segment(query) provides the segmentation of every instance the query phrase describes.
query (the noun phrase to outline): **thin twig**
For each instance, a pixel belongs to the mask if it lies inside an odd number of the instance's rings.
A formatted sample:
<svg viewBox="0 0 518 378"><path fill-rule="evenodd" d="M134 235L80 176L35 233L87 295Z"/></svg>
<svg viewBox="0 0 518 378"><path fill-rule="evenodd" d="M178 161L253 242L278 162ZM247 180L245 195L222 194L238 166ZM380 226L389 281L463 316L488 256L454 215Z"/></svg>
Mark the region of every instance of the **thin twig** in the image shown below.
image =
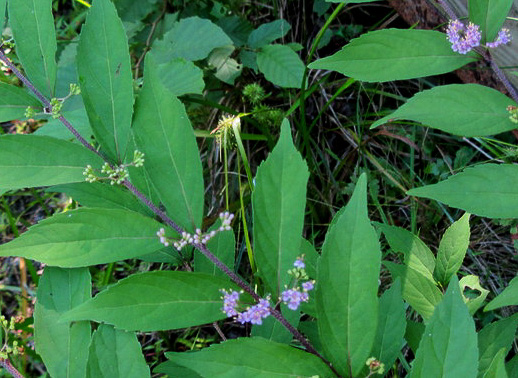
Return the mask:
<svg viewBox="0 0 518 378"><path fill-rule="evenodd" d="M0 365L4 367L5 370L9 373L15 378L24 378L24 377L11 363L9 359L6 359L0 358Z"/></svg>

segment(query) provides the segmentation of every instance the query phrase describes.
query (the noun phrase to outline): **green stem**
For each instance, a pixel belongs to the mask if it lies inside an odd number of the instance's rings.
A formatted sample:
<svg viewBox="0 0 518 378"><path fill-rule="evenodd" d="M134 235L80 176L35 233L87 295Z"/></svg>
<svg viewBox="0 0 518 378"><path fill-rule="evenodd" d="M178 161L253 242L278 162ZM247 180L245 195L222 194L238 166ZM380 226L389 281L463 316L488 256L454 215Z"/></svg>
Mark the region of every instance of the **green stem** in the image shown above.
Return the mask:
<svg viewBox="0 0 518 378"><path fill-rule="evenodd" d="M224 132L223 138L224 138L222 145L221 143L221 148L223 148L224 164L224 169L225 189L225 202L226 210L230 209L229 208L229 194L228 173L228 165L227 144L227 132L225 129Z"/></svg>
<svg viewBox="0 0 518 378"><path fill-rule="evenodd" d="M108 285L112 276L115 264L115 263L111 262L113 263L108 264L104 273L102 282L101 283L101 287L104 287Z"/></svg>
<svg viewBox="0 0 518 378"><path fill-rule="evenodd" d="M253 179L250 168L249 164L245 151L240 135L240 132L236 123L233 123L232 126L236 140L239 154L243 162L244 167L247 175L249 187L252 192L254 191Z"/></svg>
<svg viewBox="0 0 518 378"><path fill-rule="evenodd" d="M411 209L410 208L411 218L411 232L416 235L417 231L417 202L415 197L411 195L410 199L410 203ZM415 180L415 169L414 171L415 163L415 150L411 144L410 147L410 187L413 188ZM413 143L415 143L416 135L416 129L414 126L412 129L412 134L411 139Z"/></svg>
<svg viewBox="0 0 518 378"><path fill-rule="evenodd" d="M256 267L255 267L253 250L251 245L248 228L247 224L245 211L243 198L243 194L244 188L242 188L241 181L239 177L240 171L240 162L238 158L238 178L239 186L240 204L240 208L242 221L245 240L246 247L247 249L247 253L252 271L254 274L256 271Z"/></svg>

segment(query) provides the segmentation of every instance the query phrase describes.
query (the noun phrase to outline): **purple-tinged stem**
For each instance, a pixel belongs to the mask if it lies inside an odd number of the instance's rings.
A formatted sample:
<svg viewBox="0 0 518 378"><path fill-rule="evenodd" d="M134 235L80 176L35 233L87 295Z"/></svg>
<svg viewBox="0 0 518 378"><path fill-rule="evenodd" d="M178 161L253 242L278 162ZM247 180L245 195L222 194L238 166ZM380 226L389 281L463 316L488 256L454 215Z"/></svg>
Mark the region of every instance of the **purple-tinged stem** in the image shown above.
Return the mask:
<svg viewBox="0 0 518 378"><path fill-rule="evenodd" d="M14 378L24 378L24 376L13 366L9 360L10 359L6 359L0 358L0 365L4 367L7 372L11 374Z"/></svg>

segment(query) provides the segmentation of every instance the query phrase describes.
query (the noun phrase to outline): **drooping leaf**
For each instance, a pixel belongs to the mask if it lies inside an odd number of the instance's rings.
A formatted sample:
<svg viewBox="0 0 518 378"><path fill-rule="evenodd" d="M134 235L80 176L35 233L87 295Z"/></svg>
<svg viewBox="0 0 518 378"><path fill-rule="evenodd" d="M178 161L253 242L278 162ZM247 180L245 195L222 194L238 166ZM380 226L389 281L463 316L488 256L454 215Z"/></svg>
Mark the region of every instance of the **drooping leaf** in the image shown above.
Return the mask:
<svg viewBox="0 0 518 378"><path fill-rule="evenodd" d="M100 167L103 162L100 158L85 148L73 143L44 136L10 134L0 136L0 185L7 189L17 189L27 187L45 186L58 184L84 181L83 171L88 163L94 167Z"/></svg>
<svg viewBox="0 0 518 378"><path fill-rule="evenodd" d="M242 65L235 60L236 59L231 58L231 54L235 51L235 47L230 45L228 46L219 47L213 50L209 56L208 61L209 65L216 69L215 76L222 81L228 84L233 85L235 80L241 73L242 69Z"/></svg>
<svg viewBox="0 0 518 378"><path fill-rule="evenodd" d="M291 27L287 21L283 19L279 19L272 22L260 25L259 27L251 32L248 38L248 46L253 49L257 49L262 47L278 39L283 37L290 31Z"/></svg>
<svg viewBox="0 0 518 378"><path fill-rule="evenodd" d="M442 295L435 283L429 276L426 276L412 268L391 262L387 261L382 262L389 270L393 278L393 279L400 278L402 283L402 294L404 299L427 321L431 317L436 306L441 301Z"/></svg>
<svg viewBox="0 0 518 378"><path fill-rule="evenodd" d="M235 247L236 243L233 231L223 231L218 233L212 238L211 238L207 244L208 249L224 264L231 270L234 271L235 253ZM195 252L194 257L194 267L196 272L210 274L215 276L226 277L226 274L218 268L207 258L199 252ZM221 225L221 221L219 219L207 232L218 229Z"/></svg>
<svg viewBox="0 0 518 378"><path fill-rule="evenodd" d="M191 62L181 58L175 58L158 66L158 74L161 79L162 84L175 96L180 96L187 93L196 94L201 94L205 86L203 79L203 71Z"/></svg>
<svg viewBox="0 0 518 378"><path fill-rule="evenodd" d="M378 321L378 281L380 269L381 253L377 235L368 218L367 209L367 181L364 173L358 180L354 193L345 209L337 214L327 233L318 264L316 295L319 332L323 345L325 355L344 376L350 369L354 377L362 370L369 355L375 339Z"/></svg>
<svg viewBox="0 0 518 378"><path fill-rule="evenodd" d="M299 88L301 85L305 67L299 56L291 49L287 46L281 45L266 45L261 48L257 54L257 61L258 69L264 74L265 78L274 84L286 88Z"/></svg>
<svg viewBox="0 0 518 378"><path fill-rule="evenodd" d="M439 183L412 189L407 192L409 195L433 199L444 203L452 207L459 208L476 215L492 218L518 218L518 166L511 164L482 164L467 169Z"/></svg>
<svg viewBox="0 0 518 378"><path fill-rule="evenodd" d="M419 122L425 125L456 135L469 137L493 135L514 129L516 125L509 120L508 106L514 104L511 99L495 89L476 84L453 84L440 86L420 92L410 99L393 113L375 122L372 127L376 127L386 123L404 119Z"/></svg>
<svg viewBox="0 0 518 378"><path fill-rule="evenodd" d="M52 11L52 0L17 0L8 2L9 22L16 45L16 53L22 65L27 76L34 86L41 91L43 95L49 98L53 97L56 78L57 67L55 57L57 49L56 36Z"/></svg>
<svg viewBox="0 0 518 378"><path fill-rule="evenodd" d="M188 353L166 353L166 357L176 364L189 368L204 377L226 377L231 378L246 377L269 378L273 376L292 377L330 377L334 375L325 364L318 357L287 345L265 340L258 337L252 338L240 338L227 341L221 344L215 344L210 347L198 352Z"/></svg>
<svg viewBox="0 0 518 378"><path fill-rule="evenodd" d="M86 378L143 378L150 377L150 371L142 354L140 345L135 334L121 330L118 330L109 325L101 324L93 335L89 351Z"/></svg>
<svg viewBox="0 0 518 378"><path fill-rule="evenodd" d="M480 285L479 277L474 275L467 275L462 278L459 282L462 292L463 298L468 308L471 315L473 315L483 304L489 292L490 291L484 288ZM471 295L467 295L466 289L470 289L478 294L475 297L472 293L468 293Z"/></svg>
<svg viewBox="0 0 518 378"><path fill-rule="evenodd" d="M83 206L93 208L123 209L138 212L147 215L153 215L153 213L147 208L134 196L128 191L119 186L100 183L85 183L78 183L54 186L47 189L47 192L51 192L64 193L78 202Z"/></svg>
<svg viewBox="0 0 518 378"><path fill-rule="evenodd" d="M505 361L505 357L507 353L506 349L502 348L495 356L487 370L483 376L483 378L509 378L506 370Z"/></svg>
<svg viewBox="0 0 518 378"><path fill-rule="evenodd" d="M200 227L203 214L203 208L204 194L202 168L198 148L193 130L188 118L183 104L169 92L161 83L152 54L147 54L145 61L144 84L136 104L133 127L137 148L145 154L144 168L152 182L161 201L165 206L168 213L178 224L191 232Z"/></svg>
<svg viewBox="0 0 518 378"><path fill-rule="evenodd" d="M113 209L95 209L82 208L57 214L42 221L14 240L0 246L0 256L18 256L33 259L52 266L69 267L79 267L113 262L136 257L160 250L163 246L157 238L156 233L161 226L159 222L132 211Z"/></svg>
<svg viewBox="0 0 518 378"><path fill-rule="evenodd" d="M57 378L65 377L85 377L91 328L89 322L60 322L59 318L62 314L88 300L91 296L91 283L90 274L87 268L69 269L63 269L48 266L44 270L44 274L40 277L34 315L34 338L36 351L42 358L46 368L50 375Z"/></svg>
<svg viewBox="0 0 518 378"><path fill-rule="evenodd" d="M398 278L394 283L380 298L380 305L378 325L376 337L371 355L376 357L380 361L387 367L392 366L400 353L404 338L406 327L406 317L405 306L402 296L402 291L401 282Z"/></svg>
<svg viewBox="0 0 518 378"><path fill-rule="evenodd" d="M252 199L254 222L254 252L259 274L264 282L267 292L272 294L272 299L276 301L284 287L289 284L292 277L286 273L292 268L299 253L304 217L307 181L309 176L307 166L300 155L296 150L291 139L289 121L283 120L279 141L267 160L262 163L258 168L255 180L255 188Z"/></svg>
<svg viewBox="0 0 518 378"><path fill-rule="evenodd" d="M445 232L440 242L437 254L437 262L434 273L437 280L446 286L452 276L456 274L462 263L468 247L470 238L470 227L469 222L470 214L466 212L461 218L450 226Z"/></svg>
<svg viewBox="0 0 518 378"><path fill-rule="evenodd" d="M353 40L340 51L331 56L315 61L308 66L313 69L333 70L362 81L373 82L379 82L410 79L420 77L447 73L475 60L473 56L454 53L445 35L437 31L410 29L385 29L367 33Z"/></svg>
<svg viewBox="0 0 518 378"><path fill-rule="evenodd" d="M201 273L197 273L177 271L152 271L132 275L96 295L93 299L62 316L62 321L91 320L111 324L118 328L130 331L152 331L176 329L200 325L223 319L227 316L222 311L223 303L221 296L220 289L240 290L227 279Z"/></svg>
<svg viewBox="0 0 518 378"><path fill-rule="evenodd" d="M475 329L475 323L461 297L459 283L456 276L453 276L446 292L427 325L418 348L410 376L423 378L432 377L460 377L473 378L477 376L478 360L477 335Z"/></svg>
<svg viewBox="0 0 518 378"><path fill-rule="evenodd" d="M469 0L469 17L470 21L479 26L482 34L481 43L492 42L496 37L506 18L513 3L513 0Z"/></svg>
<svg viewBox="0 0 518 378"><path fill-rule="evenodd" d="M504 348L505 352L504 357L511 348L515 335L518 324L518 314L514 315L486 325L478 334L479 360L479 372L478 376L482 377L488 369L500 350Z"/></svg>
<svg viewBox="0 0 518 378"><path fill-rule="evenodd" d="M181 20L174 25L164 36L161 40L157 40L153 45L152 51L156 59L159 64L164 63L174 58L180 57L190 61L195 61L205 59L214 48L232 44L232 40L225 34L221 28L207 19L202 19L198 17L190 17Z"/></svg>
<svg viewBox="0 0 518 378"><path fill-rule="evenodd" d="M382 231L386 238L392 250L396 252L400 252L404 254L404 259L405 265L427 277L431 280L433 280L433 273L435 266L435 258L433 254L423 241L411 232L400 227L392 226L379 223L375 226Z"/></svg>
<svg viewBox="0 0 518 378"><path fill-rule="evenodd" d="M511 280L508 286L495 298L491 301L485 306L484 311L489 311L497 309L501 307L508 306L518 305L518 276Z"/></svg>
<svg viewBox="0 0 518 378"><path fill-rule="evenodd" d="M112 2L108 0L95 0L90 8L81 32L77 55L77 67L82 96L94 134L108 156L115 161L119 162L123 161L126 154L126 148L129 142L133 103L133 84L127 38L121 21Z"/></svg>
<svg viewBox="0 0 518 378"><path fill-rule="evenodd" d="M0 82L0 122L5 122L13 120L25 118L25 110L30 106L35 109L41 108L41 104L37 99L30 95L23 89L15 86Z"/></svg>

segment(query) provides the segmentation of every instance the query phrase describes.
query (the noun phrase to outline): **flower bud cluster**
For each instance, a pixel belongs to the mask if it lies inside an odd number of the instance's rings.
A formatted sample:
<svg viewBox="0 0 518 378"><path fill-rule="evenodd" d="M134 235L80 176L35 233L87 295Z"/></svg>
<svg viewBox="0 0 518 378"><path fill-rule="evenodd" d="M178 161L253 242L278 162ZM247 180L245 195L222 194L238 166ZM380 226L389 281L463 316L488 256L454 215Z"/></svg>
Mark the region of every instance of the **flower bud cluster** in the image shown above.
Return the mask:
<svg viewBox="0 0 518 378"><path fill-rule="evenodd" d="M448 39L452 45L452 50L458 52L461 54L466 54L474 48L480 45L481 36L480 27L470 22L466 27L461 21L457 20L450 20L447 30L447 35Z"/></svg>
<svg viewBox="0 0 518 378"><path fill-rule="evenodd" d="M52 116L52 118L56 119L60 117L63 105L63 100L62 100L58 98L52 98L50 102L51 106L50 112Z"/></svg>
<svg viewBox="0 0 518 378"><path fill-rule="evenodd" d="M304 255L297 257L293 265L295 267L289 270L288 274L293 276L295 279L294 287L289 289L287 287L281 294L281 300L290 310L297 310L301 303L309 301L309 291L313 290L315 281L309 279L305 269ZM301 287L297 287L297 283L301 281L305 281L301 283Z"/></svg>
<svg viewBox="0 0 518 378"><path fill-rule="evenodd" d="M506 28L502 28L499 32L495 41L486 43L486 47L491 48L495 48L501 45L509 43L511 41L511 37L510 30Z"/></svg>
<svg viewBox="0 0 518 378"><path fill-rule="evenodd" d="M370 372L369 376L373 374L378 374L382 375L384 372L385 367L383 363L382 363L374 357L370 357L366 362L366 364L368 367Z"/></svg>
<svg viewBox="0 0 518 378"><path fill-rule="evenodd" d="M9 336L8 338L9 332L16 330L15 329L15 324L16 320L12 317L9 322L6 318L2 314L0 317L0 324L3 329L4 335L4 343L0 351L0 359L7 359L9 355L17 355L23 352L23 347L19 347L16 340L12 342L12 346L8 345Z"/></svg>
<svg viewBox="0 0 518 378"><path fill-rule="evenodd" d="M508 111L510 115L509 117L510 121L514 123L518 123L518 107L510 105L507 107L507 111Z"/></svg>
<svg viewBox="0 0 518 378"><path fill-rule="evenodd" d="M219 214L222 224L219 228L206 233L202 233L201 229L196 229L195 233L191 234L187 232L182 232L180 239L173 242L173 246L179 251L184 247L189 244L205 244L219 232L231 230L231 223L234 217L235 216L227 211ZM160 242L166 246L170 246L170 240L165 235L165 231L162 227L157 233L157 235L160 239Z"/></svg>
<svg viewBox="0 0 518 378"><path fill-rule="evenodd" d="M142 167L144 163L144 158L145 154L142 152L138 150L135 150L134 153L133 161L133 165L136 167Z"/></svg>
<svg viewBox="0 0 518 378"><path fill-rule="evenodd" d="M83 172L84 177L85 175L85 181L89 182L90 183L96 182L98 179L92 166L88 164Z"/></svg>
<svg viewBox="0 0 518 378"><path fill-rule="evenodd" d="M30 106L26 108L25 113L25 118L29 118L27 119L33 118L36 114L36 110L32 107Z"/></svg>
<svg viewBox="0 0 518 378"><path fill-rule="evenodd" d="M79 85L74 83L71 83L70 85L69 96L77 95L81 94L81 91Z"/></svg>
<svg viewBox="0 0 518 378"><path fill-rule="evenodd" d="M101 173L108 175L109 180L111 185L117 184L120 185L123 181L127 179L129 175L125 165L116 166L115 168L112 168L109 163L106 163L102 166Z"/></svg>

